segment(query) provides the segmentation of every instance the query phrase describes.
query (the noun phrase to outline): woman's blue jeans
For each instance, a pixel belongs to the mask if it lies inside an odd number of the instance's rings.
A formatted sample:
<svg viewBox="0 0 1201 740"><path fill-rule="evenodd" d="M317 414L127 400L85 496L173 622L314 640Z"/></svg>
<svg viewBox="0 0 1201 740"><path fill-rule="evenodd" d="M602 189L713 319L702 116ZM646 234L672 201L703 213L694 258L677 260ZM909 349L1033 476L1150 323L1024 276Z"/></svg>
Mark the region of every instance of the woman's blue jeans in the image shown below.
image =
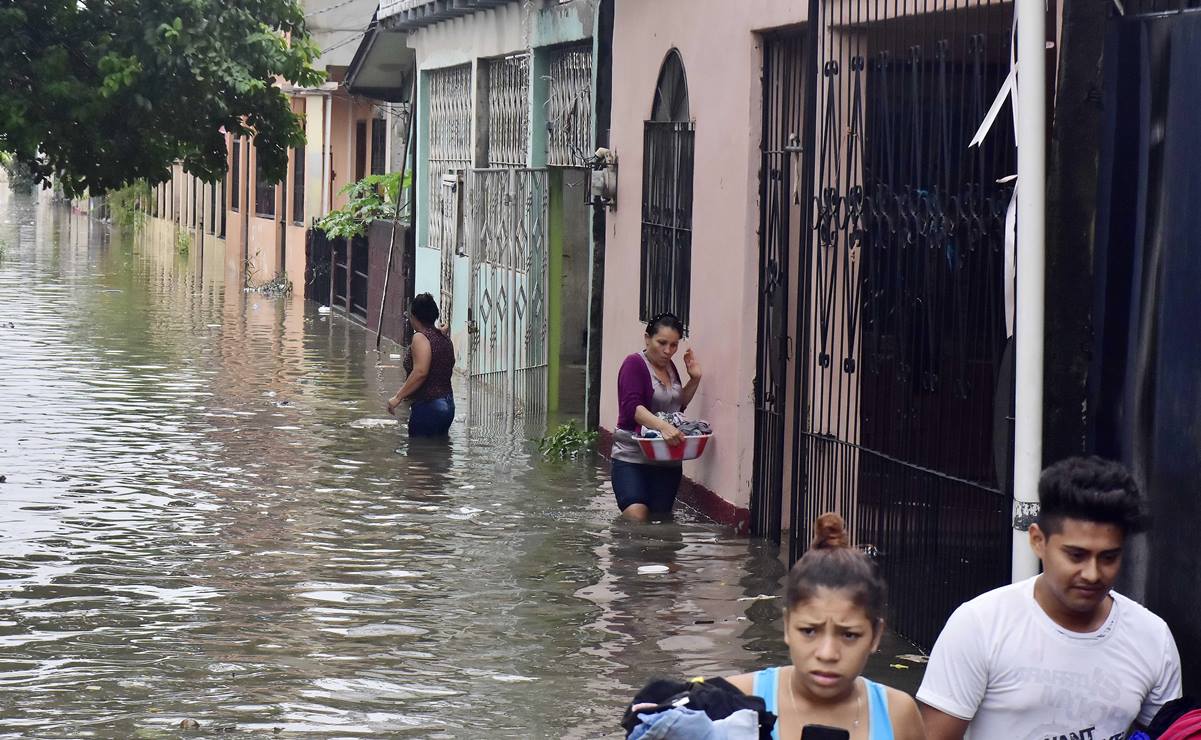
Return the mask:
<svg viewBox="0 0 1201 740"><path fill-rule="evenodd" d="M612 464L611 473L613 489L619 509L623 511L632 504L645 504L652 514L669 514L672 510L682 478L682 465L659 465L641 464L615 460Z"/></svg>
<svg viewBox="0 0 1201 740"><path fill-rule="evenodd" d="M413 403L410 408L408 429L410 437L435 437L446 436L455 415L455 406L453 396L446 397L423 402Z"/></svg>

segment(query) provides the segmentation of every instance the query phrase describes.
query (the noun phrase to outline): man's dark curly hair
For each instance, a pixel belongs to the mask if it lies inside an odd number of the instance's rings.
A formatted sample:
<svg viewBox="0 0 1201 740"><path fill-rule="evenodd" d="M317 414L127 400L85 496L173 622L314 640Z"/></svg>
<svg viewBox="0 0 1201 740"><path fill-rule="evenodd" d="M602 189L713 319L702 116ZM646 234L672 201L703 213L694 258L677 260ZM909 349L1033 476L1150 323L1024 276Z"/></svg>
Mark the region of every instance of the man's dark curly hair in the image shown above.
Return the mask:
<svg viewBox="0 0 1201 740"><path fill-rule="evenodd" d="M1039 484L1040 510L1037 525L1048 535L1062 533L1064 519L1073 519L1119 526L1127 536L1143 531L1149 522L1138 487L1130 471L1120 463L1095 456L1067 458L1048 467L1041 474Z"/></svg>

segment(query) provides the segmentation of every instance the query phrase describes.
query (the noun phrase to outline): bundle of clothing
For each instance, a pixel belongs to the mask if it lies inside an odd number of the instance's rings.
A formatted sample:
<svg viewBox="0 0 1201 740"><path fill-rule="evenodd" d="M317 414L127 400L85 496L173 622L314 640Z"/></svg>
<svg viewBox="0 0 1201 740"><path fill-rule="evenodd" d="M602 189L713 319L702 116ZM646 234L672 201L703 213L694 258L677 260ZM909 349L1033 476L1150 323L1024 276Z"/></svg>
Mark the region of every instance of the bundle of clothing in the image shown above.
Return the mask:
<svg viewBox="0 0 1201 740"><path fill-rule="evenodd" d="M1134 733L1130 740L1201 740L1201 702L1191 697L1186 696L1168 703L1162 707L1150 724L1145 732Z"/></svg>
<svg viewBox="0 0 1201 740"><path fill-rule="evenodd" d="M660 412L657 416L664 421L679 429L684 436L702 436L712 434L712 428L709 422L702 420L689 420L680 412ZM660 432L641 426L639 436L646 438L658 438L662 436Z"/></svg>
<svg viewBox="0 0 1201 740"><path fill-rule="evenodd" d="M723 678L686 681L654 679L638 692L625 712L621 723L627 734L627 740L770 740L777 716L767 711L763 698L747 695Z"/></svg>

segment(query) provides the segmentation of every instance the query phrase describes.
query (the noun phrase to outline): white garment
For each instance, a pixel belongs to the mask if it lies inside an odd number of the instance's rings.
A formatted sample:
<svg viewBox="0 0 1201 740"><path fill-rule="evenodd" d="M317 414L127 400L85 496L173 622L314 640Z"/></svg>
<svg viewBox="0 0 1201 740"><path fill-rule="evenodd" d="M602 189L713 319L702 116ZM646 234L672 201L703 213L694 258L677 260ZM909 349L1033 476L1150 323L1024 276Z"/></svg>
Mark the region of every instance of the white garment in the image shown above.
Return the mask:
<svg viewBox="0 0 1201 740"><path fill-rule="evenodd" d="M1076 633L1064 629L1051 620L1034 599L1034 578L990 591L958 607L935 643L917 699L951 716L971 721L966 737L972 740L1120 740L1135 720L1146 726L1163 704L1181 696L1180 657L1166 622L1137 603L1113 591L1112 612L1104 625L1093 633Z"/></svg>

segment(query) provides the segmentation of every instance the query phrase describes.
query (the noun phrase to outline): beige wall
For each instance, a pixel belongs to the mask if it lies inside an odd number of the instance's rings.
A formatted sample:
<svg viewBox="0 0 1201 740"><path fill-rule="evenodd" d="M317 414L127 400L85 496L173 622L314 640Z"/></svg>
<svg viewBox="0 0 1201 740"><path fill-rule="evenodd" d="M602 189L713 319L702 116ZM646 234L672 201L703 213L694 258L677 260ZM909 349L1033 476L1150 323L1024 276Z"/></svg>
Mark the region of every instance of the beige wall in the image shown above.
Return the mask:
<svg viewBox="0 0 1201 740"><path fill-rule="evenodd" d="M706 375L689 415L712 421L717 436L703 459L684 465L687 476L739 507L749 506L754 429L752 383L755 373L755 330L757 319L758 201L761 49L756 31L791 25L803 21L807 3L802 0L746 0L734 3L717 0L616 0L613 61L612 143L619 157L619 208L609 217L606 253L605 328L603 352L602 426L612 430L617 417L616 372L626 354L642 348L643 328L638 319L641 185L643 121L649 117L658 71L667 52L674 47L680 51L689 83L690 113L696 123L692 240L691 337L684 346L694 348Z"/></svg>

